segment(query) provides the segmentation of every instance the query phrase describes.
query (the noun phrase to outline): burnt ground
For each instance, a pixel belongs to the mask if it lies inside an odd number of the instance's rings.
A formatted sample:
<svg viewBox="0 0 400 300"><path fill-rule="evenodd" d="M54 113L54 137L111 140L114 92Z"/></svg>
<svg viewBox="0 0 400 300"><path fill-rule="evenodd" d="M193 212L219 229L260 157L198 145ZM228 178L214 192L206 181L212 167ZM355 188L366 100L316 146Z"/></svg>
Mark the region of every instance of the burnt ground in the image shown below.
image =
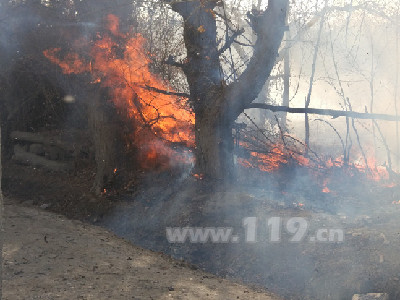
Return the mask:
<svg viewBox="0 0 400 300"><path fill-rule="evenodd" d="M107 197L99 197L91 192L92 186L94 179L94 166L89 166L81 169L75 173L62 173L54 172L28 166L23 166L9 161L4 164L3 187L5 196L10 196L18 202L34 205L64 215L68 218L91 222L95 221L102 216L113 207L113 200Z"/></svg>
<svg viewBox="0 0 400 300"><path fill-rule="evenodd" d="M300 172L299 179L290 178L282 188L281 183L287 176L258 180L261 176L245 174L240 182L223 186L170 172L147 174L131 180L137 185L128 193L111 195L98 198L90 193L93 171L83 170L75 174L57 174L37 169L6 163L4 184L7 196L12 196L20 202L63 214L69 218L87 221L106 227L118 235L142 247L161 252L189 262L216 275L266 287L270 290L289 299L350 299L354 293L387 292L392 299L400 299L400 228L399 224L400 206L391 202L400 200L399 188L384 188L368 183L352 182L342 176L333 181L331 188L336 184L342 188L326 195L308 183L310 179ZM165 228L175 226L210 227L232 227L241 240L237 243L215 244L211 243L199 244L194 243L172 244L166 241ZM290 242L291 235L282 227L280 242L271 243L268 239L266 220L272 217L281 217L283 224L291 217L301 217L308 221L308 233L301 242ZM338 228L343 230L345 239L342 243L311 242L312 235L318 228ZM244 243L243 217L255 217L259 220L256 243Z"/></svg>

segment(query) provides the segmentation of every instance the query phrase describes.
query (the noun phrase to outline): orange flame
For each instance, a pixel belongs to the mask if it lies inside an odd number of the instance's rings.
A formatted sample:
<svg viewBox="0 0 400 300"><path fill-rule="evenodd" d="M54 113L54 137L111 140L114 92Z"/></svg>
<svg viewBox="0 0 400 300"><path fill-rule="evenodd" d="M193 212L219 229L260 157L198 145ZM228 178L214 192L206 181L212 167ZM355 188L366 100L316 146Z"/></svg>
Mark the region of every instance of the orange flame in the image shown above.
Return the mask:
<svg viewBox="0 0 400 300"><path fill-rule="evenodd" d="M368 165L366 166L363 159L359 159L350 163L345 164L342 156L335 159L330 158L325 161L316 162L316 161L311 162L309 158L302 156L301 153L295 153L281 144L276 144L269 147L272 149L269 153L250 152L248 158L238 158L238 163L247 168L256 168L264 172L272 173L278 170L283 166L293 162L299 166L309 167L309 174L315 178L315 182L320 186L323 193L332 193L329 184L333 178L326 171L336 168L341 168L347 172L348 176L354 176L356 170L360 174L364 174L366 178L377 183L381 186L388 187L392 187L397 184L392 180L386 166L378 166L376 160L373 158L367 158ZM249 143L240 141L239 144L244 148L250 149Z"/></svg>
<svg viewBox="0 0 400 300"><path fill-rule="evenodd" d="M54 63L58 65L62 68L64 74L71 74L76 73L74 74L82 73L90 71L89 65L80 59L79 55L75 53L69 53L65 56L63 60L57 58L57 55L61 52L61 48L52 48L54 49L50 49L44 50L43 54L44 54L46 58L47 58Z"/></svg>
<svg viewBox="0 0 400 300"><path fill-rule="evenodd" d="M323 187L322 192L325 193L329 193L331 192L329 188L328 189L327 185L329 181L329 179L325 178L323 181Z"/></svg>
<svg viewBox="0 0 400 300"><path fill-rule="evenodd" d="M256 167L262 171L267 172L272 172L276 171L281 168L282 165L288 164L290 160L294 159L298 165L303 166L307 166L310 164L309 159L302 156L296 153L286 150L284 146L280 144L276 144L271 147L270 153L262 153L251 151L250 153L250 157L246 159L240 158L238 160L239 164L243 166L252 168ZM244 142L240 142L240 145L247 149L250 148L249 144Z"/></svg>
<svg viewBox="0 0 400 300"><path fill-rule="evenodd" d="M181 98L168 94L175 91L150 71L149 66L151 61L144 49L145 39L139 34L133 37L119 32L119 19L113 15L108 15L106 19L108 31L102 34L97 34L98 39L92 46L90 52L90 62L86 62L77 53L68 53L63 58L59 58L61 49L57 48L45 50L43 54L52 62L60 66L64 74L78 74L86 72L90 72L93 79L93 83L100 82L102 86L110 88L111 99L118 110L122 112L135 121L135 128L139 128L134 134L136 139L149 142L146 148L148 159L156 159L156 152L171 156L170 149L166 147L157 147L158 143L151 143L148 136L143 129L150 128L154 136L170 142L178 142L190 147L194 146L193 130L194 126L194 115L183 102ZM167 94L157 93L153 90L166 91Z"/></svg>

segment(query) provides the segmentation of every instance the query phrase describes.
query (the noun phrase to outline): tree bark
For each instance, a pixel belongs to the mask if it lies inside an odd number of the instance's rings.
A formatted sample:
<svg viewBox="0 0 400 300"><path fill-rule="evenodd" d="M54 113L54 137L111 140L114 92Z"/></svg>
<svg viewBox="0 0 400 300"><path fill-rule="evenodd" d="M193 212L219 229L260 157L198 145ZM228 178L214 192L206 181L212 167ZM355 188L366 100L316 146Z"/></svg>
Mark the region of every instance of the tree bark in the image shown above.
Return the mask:
<svg viewBox="0 0 400 300"><path fill-rule="evenodd" d="M228 122L227 123L221 122L222 118L220 115L220 111L216 110L214 113L204 114L205 115L196 114L196 144L197 156L196 154L197 169L202 173L206 175L210 178L224 180L222 179L230 178L234 171L233 158L233 147L232 124Z"/></svg>
<svg viewBox="0 0 400 300"><path fill-rule="evenodd" d="M93 190L97 195L101 195L105 190L113 181L115 174L114 170L118 167L119 147L118 123L116 119L116 115L115 108L107 101L108 95L107 89L101 88L99 86L95 86L92 93L93 97L90 102L90 106L88 110L89 116L89 120L91 128L95 151L96 170L96 174L93 186Z"/></svg>

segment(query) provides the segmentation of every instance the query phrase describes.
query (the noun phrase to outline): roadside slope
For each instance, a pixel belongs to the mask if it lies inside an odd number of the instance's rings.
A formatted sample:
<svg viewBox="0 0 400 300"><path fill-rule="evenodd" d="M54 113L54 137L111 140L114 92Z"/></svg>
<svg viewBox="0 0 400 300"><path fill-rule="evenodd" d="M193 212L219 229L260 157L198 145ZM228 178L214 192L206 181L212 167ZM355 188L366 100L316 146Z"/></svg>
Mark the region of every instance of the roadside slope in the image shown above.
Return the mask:
<svg viewBox="0 0 400 300"><path fill-rule="evenodd" d="M278 300L279 297L219 278L211 274L196 270L181 262L160 254L134 246L102 228L76 221L32 207L22 206L6 199L4 207L3 284L3 299L15 300L22 299L255 299Z"/></svg>

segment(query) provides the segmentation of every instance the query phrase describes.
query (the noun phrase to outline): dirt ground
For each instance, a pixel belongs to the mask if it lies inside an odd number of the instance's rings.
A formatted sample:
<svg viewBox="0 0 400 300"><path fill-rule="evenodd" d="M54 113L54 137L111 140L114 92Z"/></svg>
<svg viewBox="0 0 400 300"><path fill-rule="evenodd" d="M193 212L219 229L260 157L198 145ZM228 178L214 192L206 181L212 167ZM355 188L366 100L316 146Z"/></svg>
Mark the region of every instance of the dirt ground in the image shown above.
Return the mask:
<svg viewBox="0 0 400 300"><path fill-rule="evenodd" d="M290 189L290 177L286 188L290 192L280 194L251 181L254 177L244 176L246 183L235 187L222 187L191 178L182 181L172 173L162 172L132 178L132 186L123 191L96 197L90 192L93 179L93 169L83 168L75 173L55 173L5 162L3 185L5 195L10 199L6 204L6 237L4 251L5 266L4 299L279 299L267 293L222 279L228 278L262 286L288 299L350 299L354 293L387 292L393 300L400 299L399 219L400 211L400 187L386 188L343 182L347 179L335 181L338 194L319 195L309 189ZM255 244L169 244L165 238L165 227L183 227L232 226L239 235L243 234L242 218L255 215L261 222L258 233L260 240ZM314 243L306 237L302 243L289 243L290 235L282 235L282 243L267 243L266 219L278 216L284 218L301 217L309 221L309 234L320 228L343 228L345 243ZM165 254L193 263L196 267L171 258ZM154 252L136 247L131 244L158 251ZM199 267L213 274L199 272ZM298 207L299 201L306 206ZM283 182L279 176L277 182Z"/></svg>
<svg viewBox="0 0 400 300"><path fill-rule="evenodd" d="M159 253L136 247L102 228L77 221L70 220L63 216L48 212L34 206L22 205L7 198L4 203L3 285L3 299L15 300L22 299L272 299L282 299L267 292L225 280L199 270L192 266Z"/></svg>

